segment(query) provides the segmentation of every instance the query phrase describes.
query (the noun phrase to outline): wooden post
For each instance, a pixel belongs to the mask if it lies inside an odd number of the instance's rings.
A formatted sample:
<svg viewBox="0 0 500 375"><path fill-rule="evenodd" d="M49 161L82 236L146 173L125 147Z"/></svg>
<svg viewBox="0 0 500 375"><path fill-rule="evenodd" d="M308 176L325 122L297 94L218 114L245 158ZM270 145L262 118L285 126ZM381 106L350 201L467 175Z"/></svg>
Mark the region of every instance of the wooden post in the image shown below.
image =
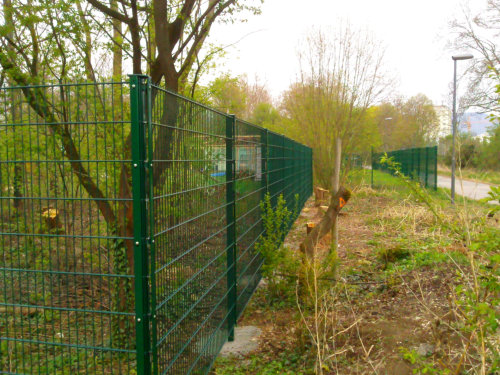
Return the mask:
<svg viewBox="0 0 500 375"><path fill-rule="evenodd" d="M335 144L335 163L333 176L332 181L332 187L331 196L336 195L339 189L340 181L341 157L342 154L341 149L341 138L337 136ZM332 238L330 252L337 252L338 248L338 227L337 223L338 219L338 216L335 216L333 220L333 224L331 232Z"/></svg>

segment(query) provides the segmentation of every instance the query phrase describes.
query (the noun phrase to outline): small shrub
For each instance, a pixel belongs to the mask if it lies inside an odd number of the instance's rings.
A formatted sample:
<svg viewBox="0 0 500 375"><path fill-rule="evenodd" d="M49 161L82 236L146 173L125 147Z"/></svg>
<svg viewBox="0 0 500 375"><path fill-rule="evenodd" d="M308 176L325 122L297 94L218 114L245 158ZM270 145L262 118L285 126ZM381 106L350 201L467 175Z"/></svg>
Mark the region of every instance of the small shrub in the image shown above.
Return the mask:
<svg viewBox="0 0 500 375"><path fill-rule="evenodd" d="M298 256L293 252L282 244L294 217L296 213L291 211L287 208L285 200L281 194L277 200L276 206L273 210L270 194L266 194L265 198L261 204L262 217L264 228L264 232L256 244L256 248L260 253L264 261L262 268L262 274L267 279L268 285L268 296L270 302L283 301L293 302L295 297L295 287L297 271L299 267L300 263Z"/></svg>

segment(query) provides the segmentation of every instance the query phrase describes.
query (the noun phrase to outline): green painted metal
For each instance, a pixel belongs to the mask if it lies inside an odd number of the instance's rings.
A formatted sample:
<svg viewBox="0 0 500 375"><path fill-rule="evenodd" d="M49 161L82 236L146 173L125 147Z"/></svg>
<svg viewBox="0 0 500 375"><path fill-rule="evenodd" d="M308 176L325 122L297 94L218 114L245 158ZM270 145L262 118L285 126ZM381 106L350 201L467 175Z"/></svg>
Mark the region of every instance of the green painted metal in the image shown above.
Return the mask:
<svg viewBox="0 0 500 375"><path fill-rule="evenodd" d="M399 150L387 152L387 157L392 157L394 161L400 164L400 169L403 174L419 182L422 186L437 189L437 146L430 147L425 147ZM385 153L374 153L372 149L372 160L371 183L373 188L375 185L373 170L380 170L389 173L394 173L388 168L387 164L380 163L380 159Z"/></svg>
<svg viewBox="0 0 500 375"><path fill-rule="evenodd" d="M154 173L153 164L154 157L153 138L152 109L152 85L150 77L147 77L146 97L145 108L146 115L145 119L147 123L147 159L145 163L147 171L146 183L148 188L148 238L150 270L156 270L156 251L154 225L155 220L154 209L154 182L153 177ZM157 325L157 317L156 313L151 313L156 311L157 304L156 300L157 296L156 272L149 272L150 286L150 298L151 343L150 347L152 363L151 362L152 374L158 375L158 359L157 340L158 336Z"/></svg>
<svg viewBox="0 0 500 375"><path fill-rule="evenodd" d="M149 266L147 230L148 218L146 203L146 172L147 168L146 153L146 131L148 127L148 108L147 103L149 85L147 76L133 75L130 78L131 139L132 169L131 167L132 183L134 250L135 300L136 343L137 359L137 373L146 375L151 374L151 360L150 316L149 309L150 305L149 286Z"/></svg>
<svg viewBox="0 0 500 375"><path fill-rule="evenodd" d="M263 232L260 203L268 191L274 204L281 193L286 198L289 208L301 208L312 193L312 149L283 136L228 115L154 85L148 76L132 75L129 82L86 84L45 85L0 89L0 257L0 336L3 348L9 355L0 357L0 374L200 374L207 373L225 341L231 338L237 318L242 314L261 278L262 259L254 246Z"/></svg>
<svg viewBox="0 0 500 375"><path fill-rule="evenodd" d="M374 168L375 170L374 164L375 160L374 159L374 150L372 145L371 150L371 163L372 161L371 170L371 187L373 190L374 186Z"/></svg>
<svg viewBox="0 0 500 375"><path fill-rule="evenodd" d="M229 316L228 319L229 341L234 341L234 328L236 324L237 316L236 308L237 300L237 276L236 272L237 268L236 259L236 228L235 217L236 213L235 208L235 170L234 140L236 121L235 116L228 116L226 119L226 208L226 215L227 233L226 237L227 265L228 305Z"/></svg>

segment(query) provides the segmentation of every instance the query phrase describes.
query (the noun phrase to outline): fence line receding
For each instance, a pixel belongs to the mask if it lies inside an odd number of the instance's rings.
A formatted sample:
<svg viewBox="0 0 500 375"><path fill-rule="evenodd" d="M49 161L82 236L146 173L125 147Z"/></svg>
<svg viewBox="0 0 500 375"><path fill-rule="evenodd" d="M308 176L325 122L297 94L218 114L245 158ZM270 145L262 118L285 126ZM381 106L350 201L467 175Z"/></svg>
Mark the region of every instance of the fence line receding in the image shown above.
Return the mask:
<svg viewBox="0 0 500 375"><path fill-rule="evenodd" d="M437 145L430 147L414 148L392 151L385 153L372 153L372 186L379 184L374 176L373 171L377 170L388 173L394 174L394 172L387 163L381 163L380 160L385 154L393 159L394 162L399 163L400 170L403 174L420 183L424 187L437 188Z"/></svg>
<svg viewBox="0 0 500 375"><path fill-rule="evenodd" d="M232 336L235 324L259 283L262 260L254 246L263 232L259 204L267 192L275 199L282 193L292 209L298 193L300 209L312 192L312 149L283 136L235 118L153 85L147 76L133 75L129 82L8 87L0 89L0 298L0 374L202 374L208 372L223 343Z"/></svg>

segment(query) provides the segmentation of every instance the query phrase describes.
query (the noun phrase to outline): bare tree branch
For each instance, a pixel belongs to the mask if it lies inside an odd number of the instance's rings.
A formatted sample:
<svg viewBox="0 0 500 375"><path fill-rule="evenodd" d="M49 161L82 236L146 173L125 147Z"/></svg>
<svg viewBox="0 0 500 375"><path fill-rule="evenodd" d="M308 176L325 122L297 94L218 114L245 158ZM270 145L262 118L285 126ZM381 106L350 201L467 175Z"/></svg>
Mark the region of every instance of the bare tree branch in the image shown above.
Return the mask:
<svg viewBox="0 0 500 375"><path fill-rule="evenodd" d="M109 16L116 19L120 20L121 22L129 24L131 20L130 18L123 14L119 12L108 7L98 0L86 0L91 4L97 9Z"/></svg>

